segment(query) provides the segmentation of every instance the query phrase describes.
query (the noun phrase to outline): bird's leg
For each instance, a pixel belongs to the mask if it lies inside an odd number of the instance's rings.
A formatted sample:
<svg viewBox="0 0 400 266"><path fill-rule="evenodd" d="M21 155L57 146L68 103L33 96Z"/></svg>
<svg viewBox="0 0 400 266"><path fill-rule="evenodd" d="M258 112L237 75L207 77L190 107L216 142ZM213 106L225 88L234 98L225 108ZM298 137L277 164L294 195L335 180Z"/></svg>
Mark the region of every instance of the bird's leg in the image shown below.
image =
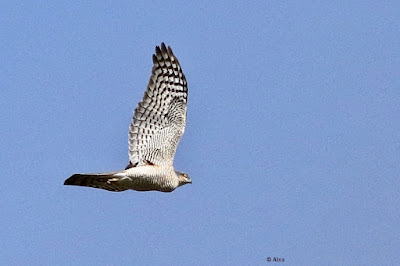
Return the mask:
<svg viewBox="0 0 400 266"><path fill-rule="evenodd" d="M107 180L107 184L111 184L112 182L116 182L120 179L118 178L112 178Z"/></svg>

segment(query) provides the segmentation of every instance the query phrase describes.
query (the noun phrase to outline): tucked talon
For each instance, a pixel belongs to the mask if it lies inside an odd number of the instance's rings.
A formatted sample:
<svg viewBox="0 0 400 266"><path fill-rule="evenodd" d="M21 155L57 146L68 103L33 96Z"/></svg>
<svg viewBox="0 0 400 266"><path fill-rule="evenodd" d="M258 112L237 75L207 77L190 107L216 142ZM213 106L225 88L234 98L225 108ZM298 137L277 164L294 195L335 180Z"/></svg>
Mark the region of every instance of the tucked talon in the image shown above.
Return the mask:
<svg viewBox="0 0 400 266"><path fill-rule="evenodd" d="M120 179L116 178L112 178L107 180L107 184L111 184L112 182L116 182Z"/></svg>

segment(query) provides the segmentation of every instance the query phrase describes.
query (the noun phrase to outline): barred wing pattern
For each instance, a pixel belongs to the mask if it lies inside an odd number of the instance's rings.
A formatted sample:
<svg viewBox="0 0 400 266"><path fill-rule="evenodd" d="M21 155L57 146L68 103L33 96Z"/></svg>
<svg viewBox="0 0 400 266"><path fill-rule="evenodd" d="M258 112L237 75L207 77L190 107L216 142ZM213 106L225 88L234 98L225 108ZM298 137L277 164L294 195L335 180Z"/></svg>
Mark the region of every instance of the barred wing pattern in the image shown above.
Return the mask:
<svg viewBox="0 0 400 266"><path fill-rule="evenodd" d="M151 164L162 166L172 166L174 157L178 143L185 130L187 102L187 95L188 91L186 78L177 59L174 55L170 47L166 47L163 42L160 47L156 46L156 52L153 56L153 63L152 74L142 100L135 109L129 132L129 157L131 166L137 166Z"/></svg>

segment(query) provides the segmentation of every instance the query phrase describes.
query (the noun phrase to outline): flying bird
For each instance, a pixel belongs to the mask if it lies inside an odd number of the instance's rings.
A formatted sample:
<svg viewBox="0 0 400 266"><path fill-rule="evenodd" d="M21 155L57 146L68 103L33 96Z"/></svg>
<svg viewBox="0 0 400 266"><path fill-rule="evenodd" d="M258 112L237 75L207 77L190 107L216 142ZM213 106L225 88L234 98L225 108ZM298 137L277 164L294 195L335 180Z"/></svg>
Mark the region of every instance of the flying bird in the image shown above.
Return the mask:
<svg viewBox="0 0 400 266"><path fill-rule="evenodd" d="M163 42L160 47L156 46L153 62L152 74L143 97L136 108L129 129L129 163L125 170L103 173L74 174L65 181L63 185L71 185L91 187L117 192L126 190L171 192L178 187L190 183L191 179L186 173L175 171L173 165L174 156L179 142L184 132L186 123L187 100L188 90L186 79L178 60L169 46L167 48Z"/></svg>

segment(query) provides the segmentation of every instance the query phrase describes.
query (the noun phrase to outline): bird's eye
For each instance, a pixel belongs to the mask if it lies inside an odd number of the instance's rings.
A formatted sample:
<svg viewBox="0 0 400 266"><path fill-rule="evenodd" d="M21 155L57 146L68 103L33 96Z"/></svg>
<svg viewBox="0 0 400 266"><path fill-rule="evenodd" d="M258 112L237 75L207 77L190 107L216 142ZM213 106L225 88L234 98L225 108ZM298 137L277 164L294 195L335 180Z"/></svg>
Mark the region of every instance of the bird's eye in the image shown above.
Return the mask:
<svg viewBox="0 0 400 266"><path fill-rule="evenodd" d="M186 178L189 176L185 173L182 173L182 175Z"/></svg>

